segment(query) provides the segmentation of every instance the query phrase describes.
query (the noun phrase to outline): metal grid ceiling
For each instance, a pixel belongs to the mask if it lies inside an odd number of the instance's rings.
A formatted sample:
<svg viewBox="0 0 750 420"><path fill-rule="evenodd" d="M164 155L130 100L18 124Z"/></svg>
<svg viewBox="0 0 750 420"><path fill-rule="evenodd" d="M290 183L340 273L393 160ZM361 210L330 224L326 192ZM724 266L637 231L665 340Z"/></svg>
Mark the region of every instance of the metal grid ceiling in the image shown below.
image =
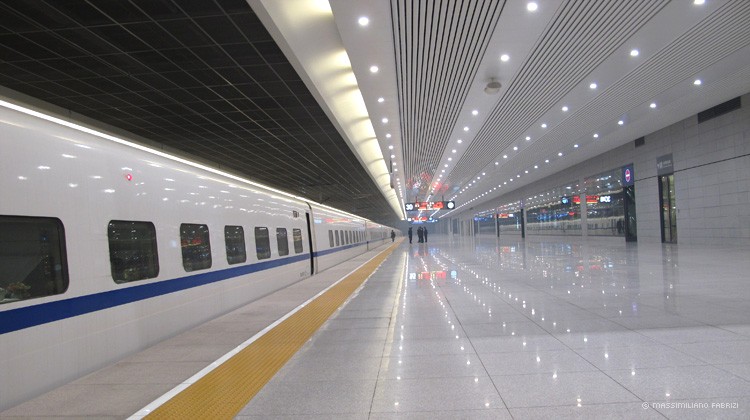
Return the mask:
<svg viewBox="0 0 750 420"><path fill-rule="evenodd" d="M669 0L632 0L624 2L604 2L597 0L565 2L514 79L508 84L509 88L500 100L468 149L463 155L451 174L451 182L463 184L473 177L478 168L485 167L523 135L528 128L608 57L627 39L667 4ZM539 142L534 145L535 151L543 144ZM619 102L607 102L611 106Z"/></svg>
<svg viewBox="0 0 750 420"><path fill-rule="evenodd" d="M447 146L451 134L504 6L505 1L447 0L421 0L417 1L391 0L391 6L394 34L401 128L407 189L418 188L417 195L426 195L442 155Z"/></svg>
<svg viewBox="0 0 750 420"><path fill-rule="evenodd" d="M396 223L397 216L245 0L26 0L0 3L0 85L65 108L217 164L268 185L386 224Z"/></svg>

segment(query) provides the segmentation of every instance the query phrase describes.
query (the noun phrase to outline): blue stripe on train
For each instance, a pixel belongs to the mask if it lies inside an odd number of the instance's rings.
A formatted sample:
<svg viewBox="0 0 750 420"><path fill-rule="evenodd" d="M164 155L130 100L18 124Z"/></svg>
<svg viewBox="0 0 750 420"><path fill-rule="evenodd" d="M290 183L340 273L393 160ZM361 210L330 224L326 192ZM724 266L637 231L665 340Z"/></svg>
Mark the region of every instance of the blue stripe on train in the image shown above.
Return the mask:
<svg viewBox="0 0 750 420"><path fill-rule="evenodd" d="M310 254L306 253L285 258L203 273L115 290L67 299L0 312L0 334L3 334L35 326L118 306L212 283L301 261L309 260ZM360 243L330 249L313 253L315 257L323 256L364 244Z"/></svg>
<svg viewBox="0 0 750 420"><path fill-rule="evenodd" d="M203 273L115 290L83 296L0 312L0 334L6 333L97 311L179 291L196 287L296 262L309 260L309 253L285 258Z"/></svg>

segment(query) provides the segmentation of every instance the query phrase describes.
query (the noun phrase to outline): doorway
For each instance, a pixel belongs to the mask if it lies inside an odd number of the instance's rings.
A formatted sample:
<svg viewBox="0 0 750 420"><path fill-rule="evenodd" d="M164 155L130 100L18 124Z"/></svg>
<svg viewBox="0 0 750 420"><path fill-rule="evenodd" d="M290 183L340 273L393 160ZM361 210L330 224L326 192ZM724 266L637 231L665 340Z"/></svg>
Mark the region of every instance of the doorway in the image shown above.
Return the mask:
<svg viewBox="0 0 750 420"><path fill-rule="evenodd" d="M675 196L674 177L673 173L668 175L659 176L659 186L661 217L660 217L662 232L662 243L677 243L677 238L676 219L677 213Z"/></svg>
<svg viewBox="0 0 750 420"><path fill-rule="evenodd" d="M636 209L634 185L623 187L624 226L624 231L626 242L637 242L637 228Z"/></svg>

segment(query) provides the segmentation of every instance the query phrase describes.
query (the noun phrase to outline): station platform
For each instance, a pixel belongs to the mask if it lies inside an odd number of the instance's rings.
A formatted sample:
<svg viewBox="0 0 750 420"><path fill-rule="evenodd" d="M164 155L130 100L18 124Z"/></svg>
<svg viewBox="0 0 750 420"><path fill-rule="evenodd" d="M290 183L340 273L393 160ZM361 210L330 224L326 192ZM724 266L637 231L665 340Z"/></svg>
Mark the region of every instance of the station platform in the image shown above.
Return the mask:
<svg viewBox="0 0 750 420"><path fill-rule="evenodd" d="M353 419L654 418L750 418L750 248L647 244L627 244L620 239L453 237L431 235L427 244L401 242L376 250L281 291L1 414L1 418L126 418ZM271 340L274 334L297 342Z"/></svg>

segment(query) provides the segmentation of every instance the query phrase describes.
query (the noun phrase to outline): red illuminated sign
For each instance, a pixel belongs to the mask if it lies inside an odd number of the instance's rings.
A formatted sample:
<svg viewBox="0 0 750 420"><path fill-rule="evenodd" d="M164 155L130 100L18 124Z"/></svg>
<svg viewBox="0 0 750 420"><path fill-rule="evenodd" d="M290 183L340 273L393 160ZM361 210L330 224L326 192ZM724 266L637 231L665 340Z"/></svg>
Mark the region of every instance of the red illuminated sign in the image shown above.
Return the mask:
<svg viewBox="0 0 750 420"><path fill-rule="evenodd" d="M428 211L446 209L454 209L456 204L452 201L439 201L437 202L425 202L405 203L405 211Z"/></svg>
<svg viewBox="0 0 750 420"><path fill-rule="evenodd" d="M599 196L597 195L587 195L586 198L586 203L589 204L595 204L599 202ZM573 196L572 200L574 204L575 204L579 205L581 201L580 200L580 196Z"/></svg>

